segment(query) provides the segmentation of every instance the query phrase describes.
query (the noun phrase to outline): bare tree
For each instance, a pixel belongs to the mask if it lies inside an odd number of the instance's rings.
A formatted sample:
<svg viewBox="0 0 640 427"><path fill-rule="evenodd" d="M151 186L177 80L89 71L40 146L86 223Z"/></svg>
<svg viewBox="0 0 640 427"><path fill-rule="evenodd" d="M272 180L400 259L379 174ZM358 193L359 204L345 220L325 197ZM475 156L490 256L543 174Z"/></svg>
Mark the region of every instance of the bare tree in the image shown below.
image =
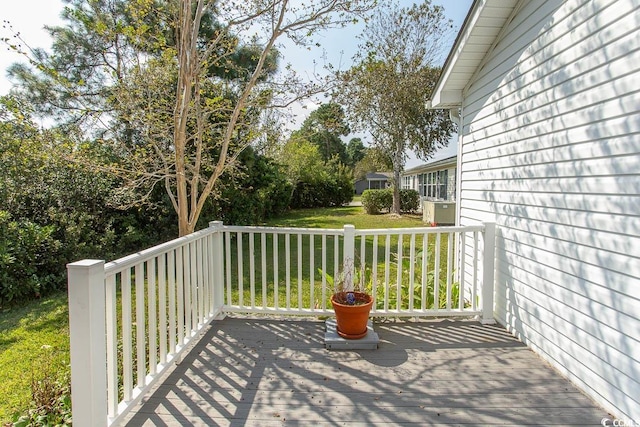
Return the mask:
<svg viewBox="0 0 640 427"><path fill-rule="evenodd" d="M221 176L250 138L238 138L247 129L246 118L254 106L264 107L275 104L287 104L318 89L306 85L291 76L273 84L259 84L265 73L265 66L279 38L285 35L302 44L308 43L315 32L333 26L346 24L374 6L374 1L323 0L302 2L282 0L266 1L246 1L180 0L177 23L177 64L178 72L175 107L173 117L173 149L175 153L175 193L172 187L172 174L167 170L163 172L166 187L178 215L180 235L193 232L205 202ZM214 161L210 167L206 161L207 137L212 134L208 129L214 109L207 108L211 103L210 97L203 103L203 91L213 82L207 81L207 65L212 64L223 65L230 52L222 43L225 34L241 35L253 30L255 34L252 39L253 46L260 46L255 52L255 65L246 80L238 82L235 100L224 107L229 109L216 136L215 155L208 159ZM201 47L199 33L202 19L209 11L225 28ZM240 144L231 154L230 146ZM166 168L170 162L164 161Z"/></svg>

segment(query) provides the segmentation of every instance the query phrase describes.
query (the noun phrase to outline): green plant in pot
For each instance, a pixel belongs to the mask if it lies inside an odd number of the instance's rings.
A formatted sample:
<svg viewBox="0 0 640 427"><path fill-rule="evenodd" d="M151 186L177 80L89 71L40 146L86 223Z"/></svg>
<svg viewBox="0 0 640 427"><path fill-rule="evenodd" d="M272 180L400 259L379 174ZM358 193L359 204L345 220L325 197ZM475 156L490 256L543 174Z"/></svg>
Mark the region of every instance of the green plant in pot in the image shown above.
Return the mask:
<svg viewBox="0 0 640 427"><path fill-rule="evenodd" d="M330 276L324 273L329 284L334 286L334 292L331 298L331 302L336 316L337 331L340 336L346 339L359 339L365 337L367 333L367 325L370 311L374 301L373 297L366 292L361 281L354 282L354 271L353 260L345 260L343 271L334 279Z"/></svg>

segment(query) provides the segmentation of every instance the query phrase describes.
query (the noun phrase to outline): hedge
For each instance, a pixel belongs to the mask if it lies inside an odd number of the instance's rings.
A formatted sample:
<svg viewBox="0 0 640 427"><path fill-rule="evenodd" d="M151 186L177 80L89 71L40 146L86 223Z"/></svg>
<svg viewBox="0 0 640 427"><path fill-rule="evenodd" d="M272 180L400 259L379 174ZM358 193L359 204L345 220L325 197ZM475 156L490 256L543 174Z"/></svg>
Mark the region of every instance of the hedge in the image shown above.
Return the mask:
<svg viewBox="0 0 640 427"><path fill-rule="evenodd" d="M362 204L367 214L379 214L384 211L389 212L391 211L393 204L393 189L374 190L365 190L362 195ZM414 190L406 189L400 189L400 204L401 212L413 212L418 211L420 199L418 192Z"/></svg>

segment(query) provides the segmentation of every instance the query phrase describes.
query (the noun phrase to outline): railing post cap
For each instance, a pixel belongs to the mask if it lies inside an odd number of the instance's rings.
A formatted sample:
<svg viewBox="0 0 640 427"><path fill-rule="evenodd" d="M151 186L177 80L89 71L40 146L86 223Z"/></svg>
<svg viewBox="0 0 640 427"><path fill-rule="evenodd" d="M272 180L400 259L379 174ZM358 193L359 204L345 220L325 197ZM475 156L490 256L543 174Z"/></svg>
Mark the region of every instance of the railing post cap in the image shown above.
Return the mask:
<svg viewBox="0 0 640 427"><path fill-rule="evenodd" d="M98 265L104 265L105 261L103 260L89 259L85 259L83 260L82 260L67 264L67 268L70 269L76 269L89 268L94 267Z"/></svg>
<svg viewBox="0 0 640 427"><path fill-rule="evenodd" d="M344 226L344 230L355 230L355 226L351 224L345 224Z"/></svg>
<svg viewBox="0 0 640 427"><path fill-rule="evenodd" d="M209 223L209 227L215 228L219 228L223 226L223 221L215 220L217 221L210 221Z"/></svg>

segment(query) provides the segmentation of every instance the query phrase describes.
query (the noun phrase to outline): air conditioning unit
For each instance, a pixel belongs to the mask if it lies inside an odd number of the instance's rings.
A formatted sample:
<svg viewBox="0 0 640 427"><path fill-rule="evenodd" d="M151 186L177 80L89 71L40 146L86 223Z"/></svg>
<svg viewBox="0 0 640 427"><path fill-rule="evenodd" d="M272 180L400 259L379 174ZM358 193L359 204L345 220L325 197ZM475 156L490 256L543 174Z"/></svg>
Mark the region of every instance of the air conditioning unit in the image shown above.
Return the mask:
<svg viewBox="0 0 640 427"><path fill-rule="evenodd" d="M456 209L455 202L435 201L427 201L429 200L423 202L423 221L430 224L445 225L454 225L455 221Z"/></svg>

